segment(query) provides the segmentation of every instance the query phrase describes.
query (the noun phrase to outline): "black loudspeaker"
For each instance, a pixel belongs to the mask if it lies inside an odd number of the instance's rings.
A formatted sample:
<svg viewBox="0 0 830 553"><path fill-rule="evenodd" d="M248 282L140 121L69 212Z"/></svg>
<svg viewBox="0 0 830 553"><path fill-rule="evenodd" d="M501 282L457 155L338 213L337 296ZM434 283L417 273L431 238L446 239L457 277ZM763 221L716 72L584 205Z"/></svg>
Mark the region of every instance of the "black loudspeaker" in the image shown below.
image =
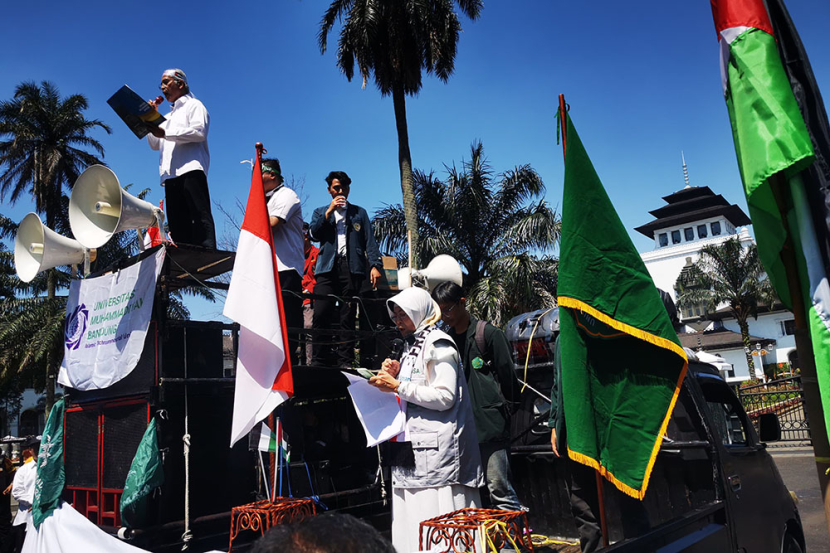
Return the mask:
<svg viewBox="0 0 830 553"><path fill-rule="evenodd" d="M191 519L230 511L232 507L249 503L254 500L253 492L256 488L257 465L255 455L248 451L248 440L241 440L233 448L229 447L233 406L233 383L188 383L185 402L185 384L164 386L163 400L158 406L166 414L166 420L160 420L160 446L165 452L165 482L161 490L162 501L158 503L157 525L184 519L185 489L185 463L184 448L185 422L190 436L189 462L190 468L190 494L189 499Z"/></svg>
<svg viewBox="0 0 830 553"><path fill-rule="evenodd" d="M119 500L134 456L148 423L149 405L145 400L128 400L123 402L99 403L68 408L65 415L65 464L66 486L65 499L71 502L77 510L95 523L107 526L120 526Z"/></svg>
<svg viewBox="0 0 830 553"><path fill-rule="evenodd" d="M227 325L217 322L185 321L168 321L165 326L162 338L161 359L159 374L164 384L165 379L198 378L224 378L223 335L224 331L232 329L232 325ZM235 361L235 352L231 351L231 361Z"/></svg>

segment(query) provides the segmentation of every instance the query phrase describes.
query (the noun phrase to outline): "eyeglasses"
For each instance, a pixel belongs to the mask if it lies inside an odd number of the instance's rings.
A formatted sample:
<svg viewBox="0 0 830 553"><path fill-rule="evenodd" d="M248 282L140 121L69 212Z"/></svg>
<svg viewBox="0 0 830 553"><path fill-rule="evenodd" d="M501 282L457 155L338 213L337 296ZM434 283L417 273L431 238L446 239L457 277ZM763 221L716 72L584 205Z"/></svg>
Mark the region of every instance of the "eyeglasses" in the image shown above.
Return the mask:
<svg viewBox="0 0 830 553"><path fill-rule="evenodd" d="M452 313L453 310L458 306L460 302L456 302L456 303L452 305L449 309L443 310L442 311L442 318L445 318Z"/></svg>

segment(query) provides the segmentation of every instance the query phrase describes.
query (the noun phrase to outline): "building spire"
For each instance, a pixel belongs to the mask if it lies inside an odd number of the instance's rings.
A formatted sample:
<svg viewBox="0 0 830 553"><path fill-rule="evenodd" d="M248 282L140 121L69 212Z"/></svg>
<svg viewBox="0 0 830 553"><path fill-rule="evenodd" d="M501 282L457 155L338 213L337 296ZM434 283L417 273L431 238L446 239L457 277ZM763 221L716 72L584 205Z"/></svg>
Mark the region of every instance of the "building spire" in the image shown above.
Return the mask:
<svg viewBox="0 0 830 553"><path fill-rule="evenodd" d="M681 150L682 164L683 171L685 184L685 188L691 188L690 184L688 172L684 154L683 150Z"/></svg>

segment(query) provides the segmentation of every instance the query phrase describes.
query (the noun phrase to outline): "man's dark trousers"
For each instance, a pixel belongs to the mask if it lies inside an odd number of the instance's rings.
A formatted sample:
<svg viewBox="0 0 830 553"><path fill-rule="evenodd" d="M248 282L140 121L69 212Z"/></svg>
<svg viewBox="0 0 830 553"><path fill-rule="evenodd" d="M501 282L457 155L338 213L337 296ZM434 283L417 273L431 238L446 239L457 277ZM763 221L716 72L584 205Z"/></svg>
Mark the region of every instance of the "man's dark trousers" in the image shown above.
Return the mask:
<svg viewBox="0 0 830 553"><path fill-rule="evenodd" d="M317 281L314 290L315 295L333 295L350 298L358 294L365 275L351 273L349 269L348 258L344 256L335 258L332 271L316 275ZM314 314L312 328L317 330L335 328L350 331L355 331L357 304L353 301L341 301L338 309L336 305L337 300L331 297L318 297L314 300ZM351 367L354 360L355 341L352 335L315 336L312 365ZM339 308L339 323L335 325L334 321ZM321 341L329 342L325 344L318 343Z"/></svg>
<svg viewBox="0 0 830 553"><path fill-rule="evenodd" d="M172 240L176 243L194 245L216 250L215 226L212 215L210 198L206 175L202 170L194 170L174 178L168 179L164 183L166 199L165 214L167 219Z"/></svg>
<svg viewBox="0 0 830 553"><path fill-rule="evenodd" d="M283 307L289 343L288 351L292 364L297 364L297 357L296 353L299 345L299 334L303 326L302 301L302 278L296 270L290 269L278 272L282 296Z"/></svg>

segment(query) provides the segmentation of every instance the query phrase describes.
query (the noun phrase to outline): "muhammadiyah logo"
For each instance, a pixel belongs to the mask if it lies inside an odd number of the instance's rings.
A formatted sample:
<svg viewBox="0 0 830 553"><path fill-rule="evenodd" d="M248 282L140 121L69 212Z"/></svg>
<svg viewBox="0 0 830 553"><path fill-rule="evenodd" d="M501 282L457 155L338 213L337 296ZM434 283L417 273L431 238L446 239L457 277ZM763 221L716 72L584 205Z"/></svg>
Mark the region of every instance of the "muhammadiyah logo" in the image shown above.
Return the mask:
<svg viewBox="0 0 830 553"><path fill-rule="evenodd" d="M65 325L65 345L70 350L74 350L78 349L81 340L88 325L89 314L85 304L81 303L74 310L71 314L67 315Z"/></svg>

